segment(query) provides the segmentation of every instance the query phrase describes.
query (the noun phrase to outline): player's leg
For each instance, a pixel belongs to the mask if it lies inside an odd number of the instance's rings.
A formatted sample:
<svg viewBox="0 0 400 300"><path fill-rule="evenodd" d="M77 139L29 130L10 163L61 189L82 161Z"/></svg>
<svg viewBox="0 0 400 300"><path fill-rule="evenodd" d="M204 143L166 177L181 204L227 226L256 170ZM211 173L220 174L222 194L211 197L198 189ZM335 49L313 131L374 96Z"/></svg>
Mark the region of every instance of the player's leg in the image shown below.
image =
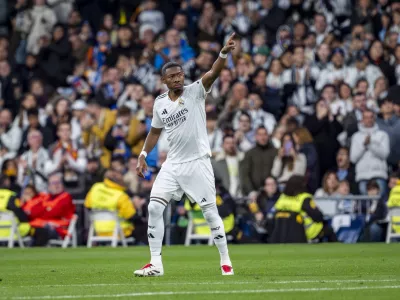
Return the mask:
<svg viewBox="0 0 400 300"><path fill-rule="evenodd" d="M150 263L146 265L141 269L134 272L135 275L140 276L162 276L164 273L161 254L162 250L162 243L165 229L164 224L163 213L169 202L180 188L176 180L175 180L169 165L164 164L157 177L153 185L150 197L150 202L148 206L148 239L151 257Z"/></svg>
<svg viewBox="0 0 400 300"><path fill-rule="evenodd" d="M210 159L207 157L185 164L183 171L186 176L178 177L179 182L187 196L196 202L201 208L205 219L210 227L214 242L218 249L220 254L220 261L223 275L233 275L232 264L229 255L226 236L223 222L218 212L216 201L215 181Z"/></svg>

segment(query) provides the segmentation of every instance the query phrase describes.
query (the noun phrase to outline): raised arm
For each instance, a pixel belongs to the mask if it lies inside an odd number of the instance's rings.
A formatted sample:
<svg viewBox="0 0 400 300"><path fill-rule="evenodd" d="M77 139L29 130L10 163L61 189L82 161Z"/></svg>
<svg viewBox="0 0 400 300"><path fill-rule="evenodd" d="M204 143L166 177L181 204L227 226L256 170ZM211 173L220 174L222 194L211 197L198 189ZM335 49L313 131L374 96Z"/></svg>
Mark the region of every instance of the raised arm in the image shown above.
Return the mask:
<svg viewBox="0 0 400 300"><path fill-rule="evenodd" d="M143 172L146 172L147 168L147 164L145 160L147 156L147 152L148 153L154 148L158 141L163 128L159 128L151 127L150 131L147 136L144 145L143 149L139 156L138 163L136 169L137 175L143 178L144 178L144 176Z"/></svg>
<svg viewBox="0 0 400 300"><path fill-rule="evenodd" d="M230 53L234 48L235 50L235 43L233 39L236 33L232 33L225 45L221 50L219 56L212 66L211 70L206 73L202 78L202 83L207 92L211 87L215 80L219 77L220 73L224 67L228 53Z"/></svg>

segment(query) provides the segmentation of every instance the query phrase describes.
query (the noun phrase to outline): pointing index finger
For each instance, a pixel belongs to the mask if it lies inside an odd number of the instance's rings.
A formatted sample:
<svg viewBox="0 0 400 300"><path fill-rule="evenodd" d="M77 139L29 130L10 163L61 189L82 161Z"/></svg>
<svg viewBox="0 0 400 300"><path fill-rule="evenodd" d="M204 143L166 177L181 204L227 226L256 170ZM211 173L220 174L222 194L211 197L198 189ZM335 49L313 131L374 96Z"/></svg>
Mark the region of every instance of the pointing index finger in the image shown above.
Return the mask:
<svg viewBox="0 0 400 300"><path fill-rule="evenodd" d="M234 31L230 36L227 42L228 43L232 41L236 33Z"/></svg>

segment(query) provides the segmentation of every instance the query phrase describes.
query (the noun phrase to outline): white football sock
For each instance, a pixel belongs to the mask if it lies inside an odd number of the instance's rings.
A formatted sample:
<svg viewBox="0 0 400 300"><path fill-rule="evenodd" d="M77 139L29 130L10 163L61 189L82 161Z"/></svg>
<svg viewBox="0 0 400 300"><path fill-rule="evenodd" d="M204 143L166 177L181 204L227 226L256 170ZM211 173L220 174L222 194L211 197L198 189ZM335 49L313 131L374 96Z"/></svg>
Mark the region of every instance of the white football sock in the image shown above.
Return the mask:
<svg viewBox="0 0 400 300"><path fill-rule="evenodd" d="M165 228L164 227L163 213L166 206L162 204L157 199L153 200L151 198L148 207L149 216L148 225L148 240L150 248L151 258L150 264L158 267L162 267L162 257L161 259L162 244L164 233Z"/></svg>
<svg viewBox="0 0 400 300"><path fill-rule="evenodd" d="M205 219L210 227L212 235L214 239L214 243L215 243L219 251L221 260L221 265L232 265L230 259L228 251L226 235L225 234L223 222L219 215L218 210L216 204L206 205L202 208L203 215Z"/></svg>

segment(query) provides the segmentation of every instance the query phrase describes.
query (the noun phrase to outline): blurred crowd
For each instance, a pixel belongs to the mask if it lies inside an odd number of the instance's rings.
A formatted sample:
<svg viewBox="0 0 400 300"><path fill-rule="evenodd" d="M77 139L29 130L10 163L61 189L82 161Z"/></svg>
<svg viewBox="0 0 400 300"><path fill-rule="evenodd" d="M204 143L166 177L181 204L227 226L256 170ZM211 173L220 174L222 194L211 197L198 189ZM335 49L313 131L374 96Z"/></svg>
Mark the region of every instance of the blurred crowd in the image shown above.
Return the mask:
<svg viewBox="0 0 400 300"><path fill-rule="evenodd" d="M168 143L165 134L146 160L150 168L144 179L137 178L135 170L138 157L150 128L155 97L166 90L160 79L160 69L166 61L176 61L182 65L188 85L210 69L227 37L233 32L238 45L228 57L226 67L215 83L206 101L207 129L213 156L213 165L217 185L233 199L245 198L248 212L258 225L263 223L291 175L304 176L309 192L322 197L368 194L368 186L376 186L383 198L397 182L400 156L400 0L217 0L0 0L0 165L2 186L22 196L28 187L32 195L52 192L48 176L60 172L65 191L75 199L84 199L93 185L103 181L107 169L118 173L118 184L132 196L136 211L144 210L146 200L158 171L168 154ZM179 220L187 211L183 203L177 207L175 219ZM344 200L340 205L343 211L352 210Z"/></svg>

